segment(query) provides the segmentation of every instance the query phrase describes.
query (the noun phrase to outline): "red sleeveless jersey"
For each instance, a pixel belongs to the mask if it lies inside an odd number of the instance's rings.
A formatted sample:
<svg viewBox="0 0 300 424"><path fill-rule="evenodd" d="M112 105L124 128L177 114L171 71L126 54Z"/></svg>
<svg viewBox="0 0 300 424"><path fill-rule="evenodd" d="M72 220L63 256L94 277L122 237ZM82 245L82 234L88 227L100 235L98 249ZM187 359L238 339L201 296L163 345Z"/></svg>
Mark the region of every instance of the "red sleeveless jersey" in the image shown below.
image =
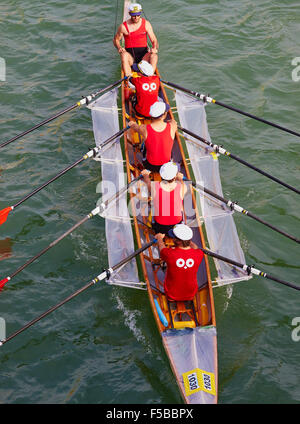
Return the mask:
<svg viewBox="0 0 300 424"><path fill-rule="evenodd" d="M164 131L160 132L155 131L150 124L146 126L147 132L147 139L145 140L146 152L146 158L149 163L153 165L162 165L170 161L174 140L171 136L171 126L168 122Z"/></svg>
<svg viewBox="0 0 300 424"><path fill-rule="evenodd" d="M131 77L130 82L136 87L136 94L137 102L135 108L136 112L146 117L149 117L150 108L154 103L158 101L158 95L160 84L160 79L157 75L153 75L148 77L149 76Z"/></svg>
<svg viewBox="0 0 300 424"><path fill-rule="evenodd" d="M174 225L182 221L182 210L183 200L181 196L182 183L177 183L175 189L170 192L163 190L160 185L160 182L155 182L154 210L154 218L156 222L162 225Z"/></svg>
<svg viewBox="0 0 300 424"><path fill-rule="evenodd" d="M147 33L145 25L146 25L146 22L144 18L142 18L142 22L141 25L136 31L130 32L126 21L122 23L125 27L128 33L128 35L124 35L125 44L125 48L146 47L147 47Z"/></svg>
<svg viewBox="0 0 300 424"><path fill-rule="evenodd" d="M197 278L197 272L203 258L203 252L199 249L163 248L160 253L160 257L167 263L167 269L164 284L164 289L168 298L174 300L192 300L196 294L198 289Z"/></svg>

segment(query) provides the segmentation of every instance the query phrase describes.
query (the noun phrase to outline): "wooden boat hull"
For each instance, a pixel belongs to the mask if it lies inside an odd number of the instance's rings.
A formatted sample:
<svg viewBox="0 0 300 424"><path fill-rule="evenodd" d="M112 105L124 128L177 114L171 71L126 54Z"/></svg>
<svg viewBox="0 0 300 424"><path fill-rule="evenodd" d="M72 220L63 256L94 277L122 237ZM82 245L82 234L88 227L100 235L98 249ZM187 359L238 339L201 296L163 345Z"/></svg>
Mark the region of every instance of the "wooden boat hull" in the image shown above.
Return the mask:
<svg viewBox="0 0 300 424"><path fill-rule="evenodd" d="M217 403L217 347L215 314L210 273L207 257L205 256L198 270L198 291L192 302L170 302L165 295L163 285L165 273L160 262L158 249L155 245L139 256L142 277L146 283L151 306L157 326L162 338L163 344L182 396L185 403ZM154 234L149 225L149 221L147 213L148 202L143 203L137 193L130 193L132 217L136 243L138 247L150 241ZM142 155L140 151L140 141L137 134L129 133L124 134L124 149L128 181L138 176L142 168ZM204 237L193 190L190 186L185 202L192 206L193 225L193 241L199 246L205 247ZM190 173L186 157L179 134L176 133L172 155L173 160L178 164L182 173L190 180ZM128 88L123 81L122 88L122 104L123 126L125 127L129 120L135 119L137 123L148 123L135 116L130 102ZM169 103L164 87L161 86L159 96ZM168 117L174 119L171 109ZM154 175L154 179L159 179L159 175ZM128 2L124 5L128 8Z"/></svg>

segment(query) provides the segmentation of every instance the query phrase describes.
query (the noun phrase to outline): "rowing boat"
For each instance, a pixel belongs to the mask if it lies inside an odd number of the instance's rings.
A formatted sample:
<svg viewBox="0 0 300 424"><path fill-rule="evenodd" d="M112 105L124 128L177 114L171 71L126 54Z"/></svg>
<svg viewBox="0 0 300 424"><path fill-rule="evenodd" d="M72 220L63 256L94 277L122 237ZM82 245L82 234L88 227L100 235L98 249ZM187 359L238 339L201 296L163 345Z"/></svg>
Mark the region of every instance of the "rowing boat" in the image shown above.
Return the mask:
<svg viewBox="0 0 300 424"><path fill-rule="evenodd" d="M193 242L205 250L206 240L210 247L221 256L210 263L205 255L197 274L198 290L192 302L175 302L168 300L164 292L165 266L161 261L157 245L153 245L108 278L108 284L147 290L152 311L164 347L184 402L189 404L198 403L217 403L218 392L217 351L217 338L213 288L251 278L250 273L236 267L236 263L244 263L245 259L239 241L233 219L234 210L208 195L200 195L190 184L184 200L184 222L193 229ZM101 156L94 159L101 161L102 182L98 191L111 194L122 192L126 193L100 215L106 220L105 225L109 266L118 263L138 249L152 241L155 236L151 227L151 213L150 200L143 190L139 176L143 167L142 162L141 141L138 134L128 130L128 122L133 119L138 124L149 123L144 119L135 115L131 102L129 86L123 80L121 87L121 110L124 139L101 151ZM190 181L192 176L197 184L202 184L208 189L222 196L222 190L218 166L218 156L212 148L203 147L199 141L191 136L187 137L176 132L171 158L178 164L181 173ZM120 130L118 101L119 87L115 87L90 104L96 146L101 146L104 141ZM188 130L209 139L204 107L205 103L175 90L176 110L181 125ZM161 84L159 96L170 105L166 91L168 84ZM130 1L124 0L124 20L128 19L127 11ZM223 255L232 258L230 265L222 260ZM211 277L211 264L214 264L215 282ZM175 119L171 107L167 118ZM172 247L172 239L165 239L166 245ZM152 173L154 181L161 179L158 174ZM125 189L131 183L129 195Z"/></svg>
<svg viewBox="0 0 300 424"><path fill-rule="evenodd" d="M108 284L147 290L154 318L173 372L184 401L189 404L198 403L216 403L218 394L216 322L213 293L213 288L249 279L253 275L260 276L299 290L299 286L282 280L246 264L240 245L232 215L237 211L259 222L298 243L299 239L269 224L230 200L223 198L218 166L218 153L232 158L299 194L299 190L275 178L211 142L206 122L205 102L228 106L202 94L185 89L177 84L162 81L159 96L170 105L165 88L175 89L175 106L169 110L168 117L174 119L172 110L176 110L182 133L176 133L172 157L186 178L192 182L189 186L184 205L184 222L193 229L193 241L208 255L215 259L209 263L206 255L198 271L198 290L193 300L188 302L170 301L164 293L165 265L161 261L151 225L150 198L142 189L140 176L142 164L141 141L137 133L129 132L128 122L133 119L139 124L148 122L144 119L136 116L130 100L130 91L126 85L122 74L121 80L91 94L78 102L0 145L1 148L60 116L82 105L88 105L92 113L96 147L20 200L14 205L0 211L0 226L4 223L11 211L86 159L91 158L101 162L102 182L99 191L107 192L108 198L102 196L99 205L59 237L0 282L0 290L16 275L92 217L99 214L105 218L105 222L109 267L91 281L7 337L0 335L0 347L5 344L98 282L106 280ZM120 110L117 104L118 91L121 83L122 104ZM212 264L215 264L216 281L211 280ZM122 116L123 129L119 131L119 109ZM268 124L292 133L298 134L264 120ZM160 180L160 175L153 173L153 180ZM166 244L172 247L172 239L167 238ZM124 11L128 9L129 2L125 0ZM207 243L213 251L205 250ZM93 99L105 92L98 100ZM124 142L120 139L124 134Z"/></svg>
<svg viewBox="0 0 300 424"><path fill-rule="evenodd" d="M95 138L97 146L13 205L0 211L0 226L5 222L10 212L86 159L93 158L101 162L102 180L102 191L112 195L106 200L102 197L99 205L55 240L7 277L0 281L0 290L19 273L92 217L99 214L105 218L109 266L91 281L7 337L2 333L0 337L0 347L5 344L95 284L106 279L108 284L147 290L155 321L182 396L186 403L217 403L217 358L216 323L213 294L213 288L249 279L253 275L260 276L299 290L299 286L268 274L245 263L233 220L233 213L237 211L259 222L298 243L299 239L269 224L230 200L223 198L218 167L218 153L236 160L289 189L299 194L299 190L250 164L211 142L206 124L205 105L206 101L232 110L298 136L296 132L244 112L204 95L181 87L177 84L162 81L160 96L165 102L169 103L165 88L175 89L176 112L181 125L177 127L185 134L177 133L172 156L187 179L194 177L185 200L184 220L193 230L193 241L208 255L214 258L217 274L216 281L212 281L211 268L206 255L198 273L198 292L191 302L172 302L165 296L163 284L165 276L164 264L160 260L155 238L151 226L151 217L148 207L150 199L144 195L140 177L142 166L141 141L136 133L126 133L128 120L135 120L138 124L147 122L135 116L129 97L130 93L123 80L123 74L122 79L83 98L78 102L0 145L0 149L81 105L88 105L92 112ZM122 108L117 107L117 92L122 81ZM119 109L122 114L123 130L119 131ZM159 175L153 173L153 180L159 180ZM207 243L214 252L204 249ZM166 243L172 247L172 239L167 239ZM170 110L168 118L175 118ZM201 197L194 190L202 191ZM105 92L98 100L92 101ZM125 1L125 11L129 2ZM124 133L124 143L120 140ZM129 191L129 200L125 197Z"/></svg>
<svg viewBox="0 0 300 424"><path fill-rule="evenodd" d="M165 268L159 257L158 247L154 244L110 278L109 283L125 287L146 288L154 318L179 389L185 403L217 403L218 389L216 320L212 288L251 278L246 272L216 259L214 263L217 273L216 281L212 281L209 261L206 255L198 270L198 290L193 300L189 302L174 302L167 299L164 290ZM117 263L139 248L153 240L154 234L151 225L151 210L148 197L138 182L131 187L129 198L121 197L116 204L102 215L105 218L109 265ZM193 240L201 249L206 247L203 227L210 246L219 253L244 262L244 257L241 249L232 215L233 211L208 196L200 196L190 185L184 201L184 222L193 229ZM112 187L105 187L108 182L115 187L116 192L138 178L142 168L141 138L131 130L124 133L124 143L117 143L101 154L102 192ZM218 155L211 149L205 148L193 137L187 138L176 132L171 158L178 164L181 173L189 180L193 177L198 183L202 182L208 188L222 195L218 166ZM91 104L95 141L98 146L106 139L119 131L119 123L117 99L118 95L118 88L114 88ZM177 113L181 124L186 128L209 139L204 108L205 104L177 91L176 94ZM146 119L136 116L130 100L130 89L124 79L121 88L122 103L121 108L123 129L128 128L128 122L133 119L137 124L148 123ZM170 105L166 91L167 85L161 84L159 96ZM124 20L129 19L127 13L129 2L124 0ZM167 246L172 247L172 239L164 239ZM170 107L167 119L175 118ZM152 173L154 181L160 179L159 174ZM125 167L126 178L122 175Z"/></svg>
<svg viewBox="0 0 300 424"><path fill-rule="evenodd" d="M161 266L157 249L155 245L140 255L143 276L146 283L151 307L166 352L183 398L186 403L217 403L217 350L215 313L210 272L207 257L203 260L198 272L198 291L192 302L172 302L168 300L164 292L163 284L165 276L165 271ZM137 134L125 133L124 141L127 176L129 181L138 176L142 167L142 157L139 140ZM140 247L153 238L153 231L148 227L146 215L135 209L135 193L131 193L132 209L136 211L133 215L134 229L137 245ZM172 156L174 161L180 165L180 170L187 179L191 178L187 163L189 159L185 154L178 132L176 133ZM204 237L194 194L191 189L184 204L192 203L196 224L193 229L193 241L199 246L204 246ZM129 120L135 120L139 125L147 120L134 116L126 88L126 82L122 82L122 105L123 127L127 126ZM169 101L165 89L161 87L159 95L167 104ZM125 0L124 11L124 20L129 18L126 14L128 5ZM160 178L158 173L152 176L156 180ZM174 119L171 109L168 117ZM165 243L171 244L171 239Z"/></svg>

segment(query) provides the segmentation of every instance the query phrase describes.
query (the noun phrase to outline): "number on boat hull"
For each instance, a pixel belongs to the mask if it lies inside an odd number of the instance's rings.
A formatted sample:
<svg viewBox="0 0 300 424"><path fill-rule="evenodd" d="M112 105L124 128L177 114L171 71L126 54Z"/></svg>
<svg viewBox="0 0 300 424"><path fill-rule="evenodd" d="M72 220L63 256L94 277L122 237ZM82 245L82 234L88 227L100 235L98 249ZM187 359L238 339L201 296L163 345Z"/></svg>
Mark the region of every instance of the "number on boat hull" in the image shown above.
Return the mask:
<svg viewBox="0 0 300 424"><path fill-rule="evenodd" d="M201 390L210 394L216 395L215 382L215 378L214 373L208 372L197 368L187 372L183 374L183 378L186 395L188 396Z"/></svg>

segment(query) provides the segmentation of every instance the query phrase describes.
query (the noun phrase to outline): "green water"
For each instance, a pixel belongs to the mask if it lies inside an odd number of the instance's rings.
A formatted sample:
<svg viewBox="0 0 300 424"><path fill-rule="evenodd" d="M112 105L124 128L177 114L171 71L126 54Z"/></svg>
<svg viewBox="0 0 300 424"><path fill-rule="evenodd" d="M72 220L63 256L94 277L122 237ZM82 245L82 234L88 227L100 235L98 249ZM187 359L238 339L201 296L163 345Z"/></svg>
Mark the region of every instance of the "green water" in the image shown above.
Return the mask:
<svg viewBox="0 0 300 424"><path fill-rule="evenodd" d="M90 289L0 349L0 403L180 403L181 399L153 319L146 293L101 284ZM143 5L160 43L159 69L163 79L175 82L300 132L300 83L292 80L292 60L299 55L299 4L295 1L180 1L164 2L153 0ZM6 62L6 82L0 82L0 143L75 102L83 96L120 78L119 58L111 43L115 28L122 18L121 1L116 15L117 2L103 1L27 2L21 0L7 2L0 7L1 56ZM219 288L214 291L218 332L219 370L219 403L296 403L300 401L299 378L299 343L292 340L293 318L299 316L299 291L256 277L231 288ZM8 335L98 275L107 264L104 221L97 217L84 225L12 280L0 294L0 316L6 320ZM0 229L0 278L4 278L93 209L98 198L96 186L100 178L99 163L86 161L15 210ZM24 195L79 158L94 144L90 113L86 108L71 113L0 150L0 209L15 203ZM299 187L299 138L280 131L216 106L210 105L206 108L210 133L213 141L290 184ZM220 157L220 166L224 195L276 226L299 237L299 200L297 195L225 157ZM235 221L247 262L290 282L299 283L299 249L297 244L243 216L236 216Z"/></svg>

